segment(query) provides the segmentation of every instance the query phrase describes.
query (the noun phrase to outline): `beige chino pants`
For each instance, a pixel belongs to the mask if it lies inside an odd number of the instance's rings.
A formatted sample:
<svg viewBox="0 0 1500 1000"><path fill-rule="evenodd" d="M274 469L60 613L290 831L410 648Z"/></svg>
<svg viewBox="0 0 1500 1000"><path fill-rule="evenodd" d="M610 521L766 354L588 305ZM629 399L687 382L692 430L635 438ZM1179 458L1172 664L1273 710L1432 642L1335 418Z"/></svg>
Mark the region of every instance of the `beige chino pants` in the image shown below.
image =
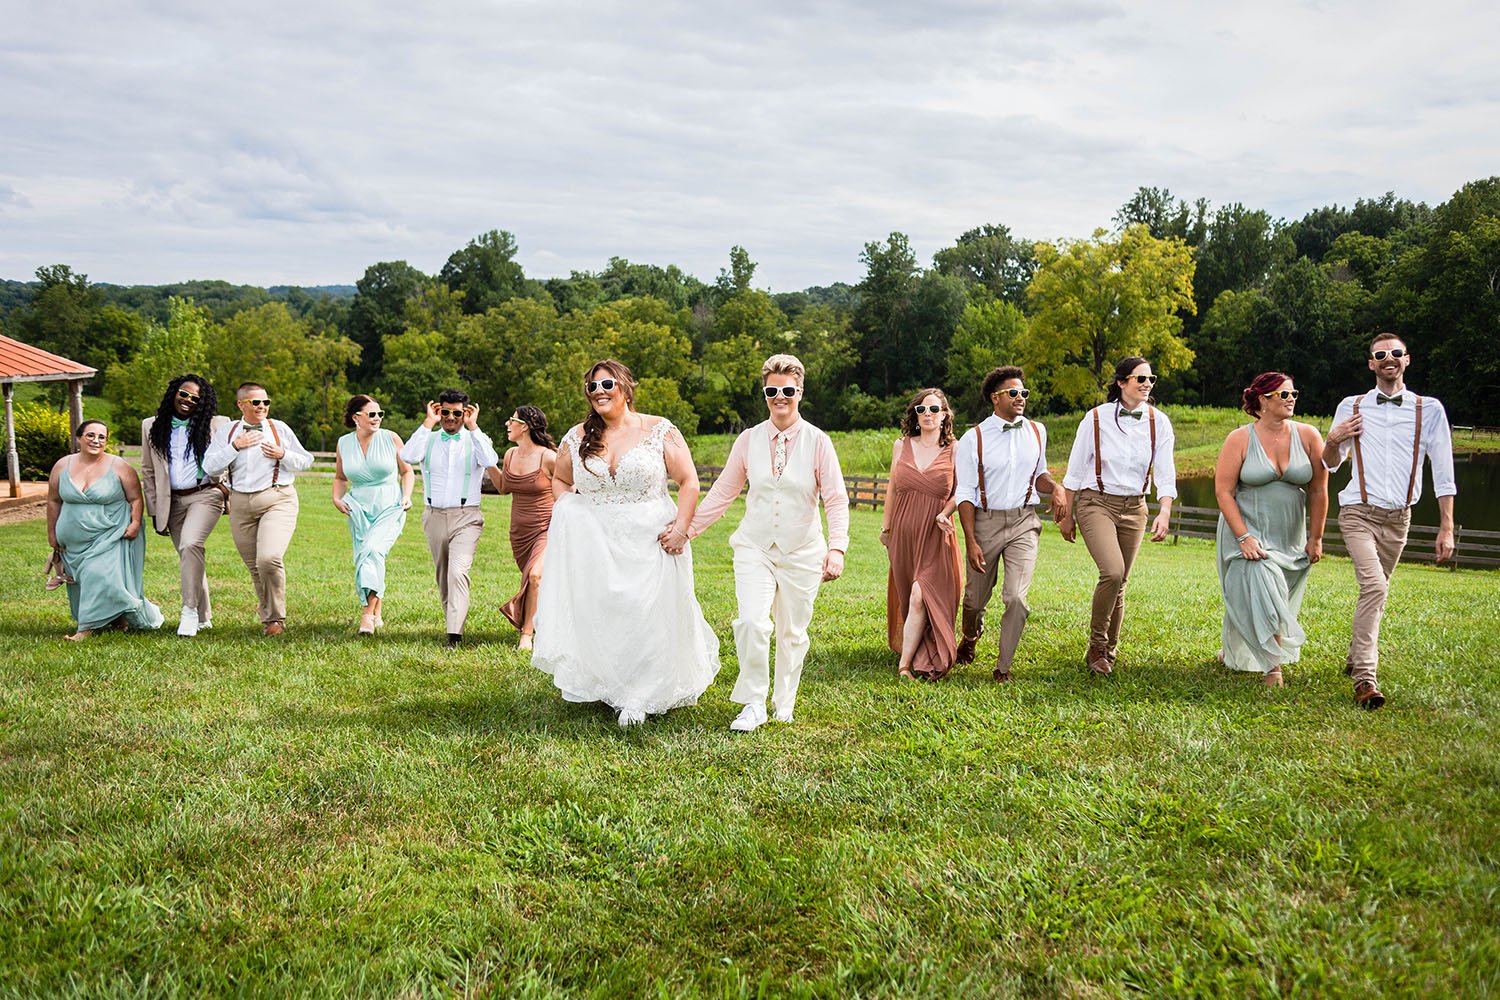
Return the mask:
<svg viewBox="0 0 1500 1000"><path fill-rule="evenodd" d="M1077 493L1074 505L1074 516L1077 527L1100 574L1092 599L1089 644L1092 649L1103 650L1110 663L1115 662L1123 617L1125 587L1134 561L1141 547L1147 522L1147 504L1144 496L1115 496L1084 488Z"/></svg>
<svg viewBox="0 0 1500 1000"><path fill-rule="evenodd" d="M1354 566L1359 592L1353 619L1350 649L1347 661L1356 685L1363 681L1377 682L1379 628L1388 594L1390 578L1405 547L1410 523L1410 508L1387 509L1365 504L1352 504L1339 508L1338 520L1343 540Z"/></svg>
<svg viewBox="0 0 1500 1000"><path fill-rule="evenodd" d="M278 485L253 493L233 492L230 504L231 531L236 548L252 576L259 604L259 613L262 624L283 623L286 616L286 582L284 558L295 530L299 509L297 491L291 485Z"/></svg>
<svg viewBox="0 0 1500 1000"><path fill-rule="evenodd" d="M470 605L470 570L476 554L484 522L481 509L478 505L447 508L423 507L422 526L434 564L440 599L445 615L446 632L451 635L463 634Z"/></svg>
<svg viewBox="0 0 1500 1000"><path fill-rule="evenodd" d="M1009 673L1029 614L1027 599L1035 568L1042 525L1034 509L1024 507L1008 510L974 510L975 541L984 555L986 570L980 574L965 559L966 579L962 606L967 613L982 615L991 597L1003 560L1004 572L1001 588L1003 610L996 667L1002 673Z"/></svg>
<svg viewBox="0 0 1500 1000"><path fill-rule="evenodd" d="M195 609L200 623L211 622L211 605L206 574L205 543L224 513L224 497L219 489L210 487L190 494L172 496L167 528L169 535L179 555L182 606Z"/></svg>

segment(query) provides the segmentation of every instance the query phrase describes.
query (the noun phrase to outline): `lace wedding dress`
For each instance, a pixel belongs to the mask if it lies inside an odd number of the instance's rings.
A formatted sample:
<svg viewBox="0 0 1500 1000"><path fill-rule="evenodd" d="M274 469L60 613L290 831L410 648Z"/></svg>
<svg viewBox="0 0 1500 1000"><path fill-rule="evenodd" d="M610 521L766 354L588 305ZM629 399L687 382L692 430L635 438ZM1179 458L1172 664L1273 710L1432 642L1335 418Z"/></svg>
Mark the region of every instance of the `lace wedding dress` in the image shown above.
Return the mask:
<svg viewBox="0 0 1500 1000"><path fill-rule="evenodd" d="M551 675L566 701L604 702L620 711L621 725L680 706L693 705L714 679L720 667L718 638L705 620L695 596L691 547L678 556L667 555L656 538L674 518L676 508L668 493L663 448L671 423L662 418L636 446L622 456L612 475L602 457L578 458L580 436L576 427L566 435L576 492L561 496L553 507L536 615L533 665Z"/></svg>

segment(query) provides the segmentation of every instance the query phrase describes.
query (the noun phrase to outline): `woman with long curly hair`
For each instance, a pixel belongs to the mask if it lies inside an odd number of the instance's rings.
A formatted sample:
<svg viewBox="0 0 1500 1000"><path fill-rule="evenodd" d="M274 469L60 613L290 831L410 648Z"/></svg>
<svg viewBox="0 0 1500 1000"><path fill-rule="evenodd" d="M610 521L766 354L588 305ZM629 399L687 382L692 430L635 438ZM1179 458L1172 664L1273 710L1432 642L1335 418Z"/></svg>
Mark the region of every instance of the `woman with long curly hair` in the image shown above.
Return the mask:
<svg viewBox="0 0 1500 1000"><path fill-rule="evenodd" d="M590 409L586 420L569 430L559 447L552 479L555 501L548 532L547 571L541 578L537 603L533 665L552 675L565 701L604 702L616 710L621 727L643 722L648 715L695 703L719 671L718 639L705 620L695 596L691 551L686 539L699 491L696 469L682 436L667 418L638 413L633 406L636 383L629 369L616 360L604 360L588 368L583 387ZM675 505L666 487L670 478L679 488Z"/></svg>
<svg viewBox="0 0 1500 1000"><path fill-rule="evenodd" d="M880 535L889 557L887 597L888 645L899 654L898 676L940 679L954 666L956 649L955 620L960 593L960 559L953 523L955 480L953 421L948 399L939 388L924 388L909 400L901 424L901 436L894 442Z"/></svg>
<svg viewBox="0 0 1500 1000"><path fill-rule="evenodd" d="M1262 674L1266 686L1282 687L1284 665L1298 661L1306 635L1297 620L1310 567L1321 559L1323 531L1328 509L1327 472L1321 460L1323 442L1317 428L1293 420L1298 393L1290 376L1280 372L1262 372L1242 391L1242 408L1255 420L1230 432L1216 462L1215 489L1220 515L1217 533L1217 562L1225 607L1219 658L1229 668Z"/></svg>
<svg viewBox="0 0 1500 1000"><path fill-rule="evenodd" d="M157 533L170 536L180 561L181 614L177 634L187 637L195 636L199 630L211 628L212 610L206 574L205 543L225 511L227 495L223 473L211 477L203 472L203 460L212 435L228 426L229 418L217 414L217 396L211 384L202 376L190 373L177 376L169 382L155 415L144 420L141 427L142 455L140 478L145 505Z"/></svg>
<svg viewBox="0 0 1500 1000"><path fill-rule="evenodd" d="M512 495L509 534L513 555L522 576L521 590L501 608L502 613L520 632L518 648L525 651L533 648L534 621L548 530L553 504L552 479L557 457L557 445L548 431L547 417L537 406L523 405L506 421L507 437L515 446L505 453L499 468L491 471L491 478L500 494Z"/></svg>

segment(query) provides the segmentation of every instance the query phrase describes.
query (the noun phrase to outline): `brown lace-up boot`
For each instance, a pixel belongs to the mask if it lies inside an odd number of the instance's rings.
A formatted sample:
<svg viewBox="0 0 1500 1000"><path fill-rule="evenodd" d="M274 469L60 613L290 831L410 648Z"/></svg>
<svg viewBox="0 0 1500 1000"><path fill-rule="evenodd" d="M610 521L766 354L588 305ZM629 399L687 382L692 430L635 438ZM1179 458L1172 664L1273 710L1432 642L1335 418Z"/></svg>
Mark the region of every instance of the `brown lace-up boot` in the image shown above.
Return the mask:
<svg viewBox="0 0 1500 1000"><path fill-rule="evenodd" d="M956 664L966 664L973 663L977 642L983 633L983 611L975 612L964 609L962 613L962 627L955 658Z"/></svg>

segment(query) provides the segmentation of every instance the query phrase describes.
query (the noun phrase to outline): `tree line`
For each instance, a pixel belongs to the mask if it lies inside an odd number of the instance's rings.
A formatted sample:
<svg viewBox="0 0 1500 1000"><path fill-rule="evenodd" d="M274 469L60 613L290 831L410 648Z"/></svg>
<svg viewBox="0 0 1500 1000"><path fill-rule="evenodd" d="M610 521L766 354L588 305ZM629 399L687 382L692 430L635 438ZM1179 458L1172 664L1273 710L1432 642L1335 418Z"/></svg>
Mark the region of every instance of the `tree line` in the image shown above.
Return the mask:
<svg viewBox="0 0 1500 1000"><path fill-rule="evenodd" d="M225 388L252 377L271 383L277 413L322 448L341 432L342 403L351 391L372 392L395 414L416 415L439 386L462 385L482 406L492 432L518 404L540 405L560 427L583 416L579 378L590 361L613 355L635 370L641 409L667 415L688 433L732 430L759 420L758 365L768 353L795 352L808 367L808 416L829 430L893 426L910 394L921 386L943 386L966 422L984 411L976 389L983 372L1003 361L1026 365L1034 412L1058 412L1097 402L1116 359L1133 353L1147 356L1162 376L1157 395L1165 403L1235 405L1240 387L1261 370L1285 370L1297 378L1307 412L1330 413L1339 397L1368 385L1360 358L1373 332L1395 330L1421 360L1413 385L1443 398L1456 423L1500 424L1500 176L1471 182L1435 208L1387 194L1346 207L1324 206L1291 223L1238 203L1216 207L1143 186L1091 237L1053 243L1024 239L1000 223L971 228L923 265L902 232L865 244L860 281L779 294L755 286L756 263L742 246L730 249L726 266L708 283L678 268L612 258L602 270L543 279L524 274L512 233L492 229L455 251L432 276L401 260L372 263L352 289L259 288L209 280L161 287L94 284L62 263L37 269L35 282L0 282L0 331L100 369L94 390L114 402L122 436L155 407L167 376L194 369Z"/></svg>

